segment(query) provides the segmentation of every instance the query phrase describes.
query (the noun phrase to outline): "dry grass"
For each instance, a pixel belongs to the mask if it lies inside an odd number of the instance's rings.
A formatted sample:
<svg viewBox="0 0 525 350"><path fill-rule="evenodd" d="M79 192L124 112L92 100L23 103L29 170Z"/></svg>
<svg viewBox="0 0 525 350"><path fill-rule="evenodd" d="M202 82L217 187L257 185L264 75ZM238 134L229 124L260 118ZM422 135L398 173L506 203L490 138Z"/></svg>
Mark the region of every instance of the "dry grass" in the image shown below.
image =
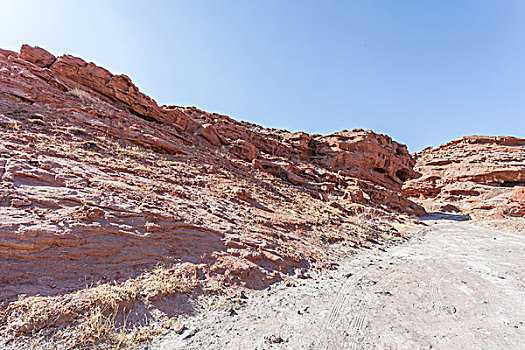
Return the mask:
<svg viewBox="0 0 525 350"><path fill-rule="evenodd" d="M73 90L68 91L68 94L76 97L81 100L84 104L89 103L99 104L103 104L103 102L98 98L83 90L77 88L71 89Z"/></svg>
<svg viewBox="0 0 525 350"><path fill-rule="evenodd" d="M225 295L226 293L225 287L223 281L212 281L208 286L204 288L204 291L211 294L221 295Z"/></svg>
<svg viewBox="0 0 525 350"><path fill-rule="evenodd" d="M189 293L197 287L197 281L183 278L174 274L173 271L160 266L133 279L128 280L120 285L102 284L73 293L60 296L48 297L34 296L21 298L0 311L0 337L14 344L26 344L28 336L45 341L38 348L50 342L57 344L66 342L66 348L77 348L102 344L106 347L117 348L149 340L167 328L154 324L133 324L126 320L136 302L148 302L165 296L183 293Z"/></svg>

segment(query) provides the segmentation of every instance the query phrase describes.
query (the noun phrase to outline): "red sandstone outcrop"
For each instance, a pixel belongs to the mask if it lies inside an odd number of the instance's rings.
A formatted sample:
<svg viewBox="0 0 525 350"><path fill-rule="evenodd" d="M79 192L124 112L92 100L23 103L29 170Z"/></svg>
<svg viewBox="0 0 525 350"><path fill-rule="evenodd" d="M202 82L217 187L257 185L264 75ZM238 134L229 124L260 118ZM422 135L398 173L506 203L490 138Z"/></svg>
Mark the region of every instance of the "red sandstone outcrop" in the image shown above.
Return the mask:
<svg viewBox="0 0 525 350"><path fill-rule="evenodd" d="M427 148L416 155L417 161L415 169L423 175L418 178L406 182L403 188L403 193L407 196L424 202L430 201L456 207L465 213L472 214L482 217L487 216L499 217L508 216L524 217L525 209L523 205L523 193L525 186L525 139L505 136L494 137L488 136L467 136L433 148Z"/></svg>
<svg viewBox="0 0 525 350"><path fill-rule="evenodd" d="M41 48L37 47L32 47L28 45L22 45L20 53L18 57L22 59L32 63L42 68L48 68L55 62L56 58L51 54L45 50Z"/></svg>
<svg viewBox="0 0 525 350"><path fill-rule="evenodd" d="M525 217L525 186L523 187L515 187L508 201L507 206L505 209L504 213L512 216L521 217Z"/></svg>
<svg viewBox="0 0 525 350"><path fill-rule="evenodd" d="M0 220L0 305L10 302L20 294L61 295L74 292L96 282L120 282L160 264L200 280L216 280L227 286L237 285L260 289L297 269L326 266L333 257L400 233L394 228L410 221L401 214L423 215L423 208L400 195L402 183L418 175L413 169L414 160L405 147L387 136L363 130L344 131L325 136L268 129L191 107L161 106L144 94L124 75L115 75L96 65L68 55L56 58L44 50L24 45L20 54L0 49ZM327 242L339 242L338 249L331 249Z"/></svg>
<svg viewBox="0 0 525 350"><path fill-rule="evenodd" d="M176 123L187 137L196 136L199 144L199 138L206 140L208 145L225 150L247 162L246 166L250 166L303 187L318 197L324 198L329 195L352 202L366 203L413 215L424 215L424 209L401 196L400 188L405 181L418 175L413 169L415 162L408 152L406 146L396 142L387 136L363 130L344 131L324 136L307 134L302 132L292 133L282 130L264 129L248 123L235 121L228 117L199 110L195 108L167 106L165 110L177 112ZM347 195L351 192L360 193L356 195Z"/></svg>

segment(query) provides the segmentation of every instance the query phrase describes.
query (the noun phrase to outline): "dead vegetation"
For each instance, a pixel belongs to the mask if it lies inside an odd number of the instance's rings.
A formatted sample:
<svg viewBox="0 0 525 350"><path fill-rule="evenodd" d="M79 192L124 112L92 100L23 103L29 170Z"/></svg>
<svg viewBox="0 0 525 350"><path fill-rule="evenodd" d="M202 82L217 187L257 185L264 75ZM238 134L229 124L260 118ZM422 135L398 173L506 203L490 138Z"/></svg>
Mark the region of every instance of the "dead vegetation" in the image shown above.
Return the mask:
<svg viewBox="0 0 525 350"><path fill-rule="evenodd" d="M79 99L85 104L103 104L103 101L87 92L78 88L72 88L68 93L69 95L74 96Z"/></svg>
<svg viewBox="0 0 525 350"><path fill-rule="evenodd" d="M88 346L103 348L118 348L150 340L168 329L174 324L174 320L167 318L161 322L151 322L147 319L130 321L129 317L138 304L142 306L162 297L190 293L198 287L197 280L185 278L164 267L158 266L151 271L146 272L134 279L130 279L121 284L100 284L96 286L65 295L45 297L41 296L21 297L0 311L0 336L5 340L5 344L17 348L25 348L32 342L37 342L39 348L53 345L59 348L82 348Z"/></svg>

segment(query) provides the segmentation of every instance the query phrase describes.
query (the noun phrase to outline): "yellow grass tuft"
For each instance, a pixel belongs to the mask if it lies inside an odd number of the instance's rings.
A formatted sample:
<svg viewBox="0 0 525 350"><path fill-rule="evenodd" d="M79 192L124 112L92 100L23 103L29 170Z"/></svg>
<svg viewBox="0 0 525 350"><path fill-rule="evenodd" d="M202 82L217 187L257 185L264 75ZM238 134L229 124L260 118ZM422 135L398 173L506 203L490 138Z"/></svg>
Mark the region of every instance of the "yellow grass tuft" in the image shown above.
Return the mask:
<svg viewBox="0 0 525 350"><path fill-rule="evenodd" d="M21 298L0 311L0 338L9 339L13 342L28 345L24 341L26 336L32 336L33 340L39 337L48 343L67 343L66 348L77 348L96 345L103 343L112 347L128 346L135 343L149 340L162 332L163 327L153 324L144 324L134 325L127 322L127 317L133 308L135 302L148 302L164 296L182 293L188 293L195 289L198 285L197 281L180 277L171 270L161 266L157 266L153 270L144 273L134 279L130 279L119 285L102 284L73 293L59 296L48 297L34 296ZM36 345L44 348L46 343Z"/></svg>
<svg viewBox="0 0 525 350"><path fill-rule="evenodd" d="M100 99L96 97L91 95L90 93L80 89L76 88L73 89L67 92L69 93L69 94L76 97L82 101L84 103L94 103L98 104L103 103Z"/></svg>

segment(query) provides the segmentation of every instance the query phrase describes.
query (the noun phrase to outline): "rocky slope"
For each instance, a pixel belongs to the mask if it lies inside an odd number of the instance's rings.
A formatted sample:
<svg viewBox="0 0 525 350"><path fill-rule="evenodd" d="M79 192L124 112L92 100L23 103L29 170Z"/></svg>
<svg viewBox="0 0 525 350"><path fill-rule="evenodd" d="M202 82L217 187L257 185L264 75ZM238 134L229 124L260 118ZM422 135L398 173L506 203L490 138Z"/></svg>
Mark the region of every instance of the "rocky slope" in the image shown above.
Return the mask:
<svg viewBox="0 0 525 350"><path fill-rule="evenodd" d="M400 195L403 183L418 175L413 168L415 163L407 148L384 135L362 130L345 131L325 136L268 129L191 107L161 106L140 91L126 75L115 75L94 64L69 55L56 57L44 50L24 45L19 53L0 49L0 263L0 339L7 345L23 334L51 336L65 348L113 340L106 333L91 329L109 329L119 316L121 328L131 321L134 327L152 320L164 320L194 310L190 301L181 302L180 293L221 294L232 286L261 289L293 272L303 274L308 268L332 267L337 257L399 235L413 223L406 215L424 215L424 208ZM141 339L136 327L132 337L126 331L124 339Z"/></svg>
<svg viewBox="0 0 525 350"><path fill-rule="evenodd" d="M427 148L416 155L417 161L415 169L423 175L419 178L408 181L404 184L403 192L406 196L417 200L431 209L442 209L452 211L460 211L478 218L486 218L525 217L525 139L512 137L467 136L433 148Z"/></svg>

